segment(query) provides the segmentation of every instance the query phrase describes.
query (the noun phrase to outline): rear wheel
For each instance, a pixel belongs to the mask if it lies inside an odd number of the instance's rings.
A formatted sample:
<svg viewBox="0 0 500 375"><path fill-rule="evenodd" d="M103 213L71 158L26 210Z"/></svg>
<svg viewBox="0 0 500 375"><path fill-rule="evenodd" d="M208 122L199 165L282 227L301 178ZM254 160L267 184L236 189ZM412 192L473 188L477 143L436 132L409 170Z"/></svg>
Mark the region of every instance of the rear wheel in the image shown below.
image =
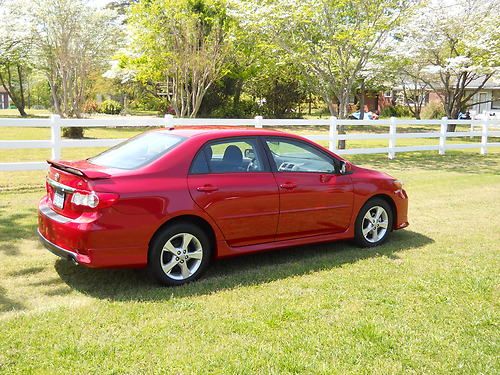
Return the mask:
<svg viewBox="0 0 500 375"><path fill-rule="evenodd" d="M373 247L382 244L387 238L391 230L393 221L393 215L391 207L385 200L379 198L375 198L368 201L361 209L356 220L355 227L355 240L357 244L363 247Z"/></svg>
<svg viewBox="0 0 500 375"><path fill-rule="evenodd" d="M148 269L155 280L164 285L181 285L196 280L206 268L210 262L212 251L210 240L204 231L195 224L187 223L177 223L167 227L157 234L151 244L148 262Z"/></svg>

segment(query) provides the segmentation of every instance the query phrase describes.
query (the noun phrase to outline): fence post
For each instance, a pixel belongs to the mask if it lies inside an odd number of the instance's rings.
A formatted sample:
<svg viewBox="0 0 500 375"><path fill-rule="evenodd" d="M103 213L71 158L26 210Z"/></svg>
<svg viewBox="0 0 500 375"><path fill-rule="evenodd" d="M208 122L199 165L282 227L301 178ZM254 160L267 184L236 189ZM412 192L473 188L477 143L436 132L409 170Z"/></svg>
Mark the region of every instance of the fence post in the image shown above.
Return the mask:
<svg viewBox="0 0 500 375"><path fill-rule="evenodd" d="M396 119L395 117L391 117L390 119L389 140L389 147L388 158L390 159L394 159L396 154L395 148L396 146L396 134L397 130Z"/></svg>
<svg viewBox="0 0 500 375"><path fill-rule="evenodd" d="M331 116L330 118L329 133L329 150L334 152L337 148L338 138L337 119L335 116Z"/></svg>
<svg viewBox="0 0 500 375"><path fill-rule="evenodd" d="M448 118L446 117L442 117L440 127L439 149L439 155L443 155L445 154L446 144L446 140L448 125Z"/></svg>
<svg viewBox="0 0 500 375"><path fill-rule="evenodd" d="M171 129L174 128L174 116L170 114L166 114L164 117L165 121L165 128Z"/></svg>
<svg viewBox="0 0 500 375"><path fill-rule="evenodd" d="M51 160L59 160L61 157L61 126L60 121L61 117L58 115L50 115L51 131L51 137L52 145Z"/></svg>
<svg viewBox="0 0 500 375"><path fill-rule="evenodd" d="M486 116L482 124L481 143L480 151L481 155L486 155L487 153L487 148L488 128L488 119Z"/></svg>
<svg viewBox="0 0 500 375"><path fill-rule="evenodd" d="M255 128L261 128L263 127L262 123L263 117L261 116L255 116Z"/></svg>

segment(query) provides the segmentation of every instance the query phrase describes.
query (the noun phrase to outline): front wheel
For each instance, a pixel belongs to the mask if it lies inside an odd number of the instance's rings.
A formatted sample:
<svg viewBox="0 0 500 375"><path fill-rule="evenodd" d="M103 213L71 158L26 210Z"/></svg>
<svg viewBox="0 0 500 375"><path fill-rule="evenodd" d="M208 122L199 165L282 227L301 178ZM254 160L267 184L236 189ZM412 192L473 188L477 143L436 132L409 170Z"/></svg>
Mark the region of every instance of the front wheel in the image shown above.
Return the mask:
<svg viewBox="0 0 500 375"><path fill-rule="evenodd" d="M155 280L164 285L179 285L196 280L206 268L210 260L212 251L210 242L205 232L197 226L189 223L178 223L167 227L154 238L151 245L148 262L148 269Z"/></svg>
<svg viewBox="0 0 500 375"><path fill-rule="evenodd" d="M355 240L357 244L363 247L373 247L382 244L387 238L391 230L393 221L393 216L391 206L384 200L379 198L375 198L368 201L361 209L356 220L355 227Z"/></svg>

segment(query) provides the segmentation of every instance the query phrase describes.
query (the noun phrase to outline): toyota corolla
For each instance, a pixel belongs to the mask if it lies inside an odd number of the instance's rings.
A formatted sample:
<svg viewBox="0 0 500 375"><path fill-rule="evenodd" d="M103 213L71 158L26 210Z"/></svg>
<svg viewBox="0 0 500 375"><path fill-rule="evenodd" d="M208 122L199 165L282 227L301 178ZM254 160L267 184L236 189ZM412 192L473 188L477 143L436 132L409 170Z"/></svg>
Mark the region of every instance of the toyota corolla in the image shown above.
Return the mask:
<svg viewBox="0 0 500 375"><path fill-rule="evenodd" d="M38 233L41 241L47 249L59 256L86 267L146 267L158 282L168 285L178 285L198 279L213 259L299 245L351 239L364 248L382 244L393 231L407 226L408 197L400 181L384 173L356 166L317 144L299 136L271 130L253 129L229 129L183 128L154 130L139 135L96 156L82 161L49 161L50 166L46 181L47 194L40 200Z"/></svg>

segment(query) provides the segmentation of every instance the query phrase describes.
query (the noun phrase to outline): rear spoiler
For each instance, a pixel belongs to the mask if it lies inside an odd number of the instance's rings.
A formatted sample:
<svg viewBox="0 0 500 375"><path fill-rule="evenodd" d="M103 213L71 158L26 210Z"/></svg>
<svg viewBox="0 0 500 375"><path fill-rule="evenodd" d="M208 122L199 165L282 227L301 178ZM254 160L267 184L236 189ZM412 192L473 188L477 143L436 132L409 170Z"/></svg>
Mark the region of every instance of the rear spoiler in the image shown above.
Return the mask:
<svg viewBox="0 0 500 375"><path fill-rule="evenodd" d="M59 161L47 160L47 163L55 168L59 169L72 174L88 178L89 179L106 179L112 176L107 173L95 170L84 170L76 168L69 163L63 161Z"/></svg>

